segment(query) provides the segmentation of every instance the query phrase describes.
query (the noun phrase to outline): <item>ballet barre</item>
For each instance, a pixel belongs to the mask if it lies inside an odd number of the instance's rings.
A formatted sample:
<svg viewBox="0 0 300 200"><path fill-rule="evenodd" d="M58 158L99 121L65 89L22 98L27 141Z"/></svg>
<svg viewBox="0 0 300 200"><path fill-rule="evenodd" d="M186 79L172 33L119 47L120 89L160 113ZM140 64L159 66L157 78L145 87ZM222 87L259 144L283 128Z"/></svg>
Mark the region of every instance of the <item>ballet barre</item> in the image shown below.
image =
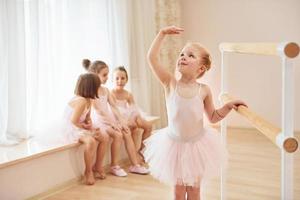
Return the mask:
<svg viewBox="0 0 300 200"><path fill-rule="evenodd" d="M220 46L220 50L223 52L228 52L241 53L248 54L267 55L278 55L283 54L287 57L290 58L294 58L298 56L300 49L297 43L291 42L287 43L221 43Z"/></svg>
<svg viewBox="0 0 300 200"><path fill-rule="evenodd" d="M257 114L248 108L244 106L239 106L237 110L235 111L241 115L264 135L280 148L282 148L287 152L291 153L295 152L298 148L298 141L293 137L284 137L282 133L281 134L281 129L274 125ZM220 98L224 105L230 101L234 100L236 99L227 94L221 94Z"/></svg>
<svg viewBox="0 0 300 200"><path fill-rule="evenodd" d="M222 43L218 46L221 52L221 91L220 100L223 104L232 98L228 95L228 67L225 54L233 53L246 54L251 54L273 56L279 56L282 61L282 84L281 125L281 129L273 125L246 107L240 106L238 109L238 113L245 117L251 124L259 130L275 144L281 148L281 200L293 200L293 173L294 169L293 164L293 154L298 148L298 143L294 136L294 77L292 59L297 57L299 55L300 49L298 44L294 42L283 42L281 43ZM221 173L221 200L226 200L226 175L225 170L222 166ZM227 131L227 120L223 119L221 123L221 132L223 145L226 145Z"/></svg>

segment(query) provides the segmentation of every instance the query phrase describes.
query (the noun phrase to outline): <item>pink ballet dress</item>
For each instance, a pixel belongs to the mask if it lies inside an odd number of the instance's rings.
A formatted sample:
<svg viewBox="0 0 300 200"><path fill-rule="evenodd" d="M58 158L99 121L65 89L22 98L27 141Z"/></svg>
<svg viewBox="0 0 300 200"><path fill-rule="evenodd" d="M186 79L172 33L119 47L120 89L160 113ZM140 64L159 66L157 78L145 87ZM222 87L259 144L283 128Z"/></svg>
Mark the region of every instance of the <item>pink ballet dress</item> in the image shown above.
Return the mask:
<svg viewBox="0 0 300 200"><path fill-rule="evenodd" d="M126 118L128 121L131 120L135 120L138 115L139 117L140 113L140 112L137 106L133 105L129 105L127 101L128 100L122 100L116 99L116 104L122 116Z"/></svg>
<svg viewBox="0 0 300 200"><path fill-rule="evenodd" d="M180 184L188 186L193 186L199 183L199 180L204 180L210 178L219 174L221 165L226 166L227 156L227 152L225 148L221 143L221 138L219 133L213 129L203 127L203 115L204 109L203 100L201 97L201 84L199 84L199 93L193 97L189 98L186 98L179 95L176 86L174 92L169 95L166 99L168 122L168 127L159 130L144 141L145 147L143 153L146 161L149 165L150 173L157 179L162 182L173 185Z"/></svg>
<svg viewBox="0 0 300 200"><path fill-rule="evenodd" d="M74 109L68 104L65 109L61 126L61 131L63 135L65 142L76 142L82 136L86 134L90 134L90 135L94 134L90 131L85 129L78 128L71 122L71 118L74 111ZM88 113L90 109L85 109L85 110L81 116L80 117L80 122L84 122ZM76 96L69 102L71 102L84 97L80 97Z"/></svg>
<svg viewBox="0 0 300 200"><path fill-rule="evenodd" d="M116 122L116 120L111 110L108 100L108 91L107 89L105 95L100 96L94 100L93 107L91 112L91 116L93 123L93 124L96 128L100 128L100 130L106 132L108 128L112 127L111 126L111 122L117 123ZM104 116L100 114L102 113L106 113L107 116Z"/></svg>

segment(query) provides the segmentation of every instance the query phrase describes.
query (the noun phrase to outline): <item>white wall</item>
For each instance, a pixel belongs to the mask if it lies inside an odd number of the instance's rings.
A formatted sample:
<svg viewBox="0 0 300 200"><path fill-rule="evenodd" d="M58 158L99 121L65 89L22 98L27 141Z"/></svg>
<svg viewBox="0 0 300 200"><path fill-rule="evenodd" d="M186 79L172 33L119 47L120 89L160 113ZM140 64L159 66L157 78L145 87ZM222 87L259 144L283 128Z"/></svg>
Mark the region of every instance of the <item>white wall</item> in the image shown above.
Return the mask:
<svg viewBox="0 0 300 200"><path fill-rule="evenodd" d="M296 42L300 44L300 0L253 0L249 1L245 0L183 0L181 4L183 19L182 25L185 29L184 39L203 43L211 52L213 59L213 66L211 70L202 80L210 85L214 95L215 102L217 103L217 97L220 91L220 75L221 77L220 64L221 59L218 47L219 43L224 42L269 42L292 41ZM249 107L280 127L281 117L281 63L280 58L271 56L241 55L235 55L231 54L228 58L230 67L229 76L229 92L234 95L243 99L248 103ZM295 68L295 130L300 131L300 103L300 83L300 55L294 60ZM249 124L235 114L231 114L228 121L231 126L246 127L250 127Z"/></svg>

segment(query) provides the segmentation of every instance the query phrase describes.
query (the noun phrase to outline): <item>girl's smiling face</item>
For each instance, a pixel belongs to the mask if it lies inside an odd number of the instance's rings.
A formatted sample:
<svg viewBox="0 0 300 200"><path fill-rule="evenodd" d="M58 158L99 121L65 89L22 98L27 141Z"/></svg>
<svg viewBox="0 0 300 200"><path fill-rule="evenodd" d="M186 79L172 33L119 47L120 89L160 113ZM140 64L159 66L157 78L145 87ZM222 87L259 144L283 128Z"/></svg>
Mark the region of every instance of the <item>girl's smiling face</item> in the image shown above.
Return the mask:
<svg viewBox="0 0 300 200"><path fill-rule="evenodd" d="M195 77L195 78L205 71L205 65L204 67L201 63L202 59L202 50L194 47L195 46L187 45L182 50L177 61L177 67L179 72L184 76Z"/></svg>
<svg viewBox="0 0 300 200"><path fill-rule="evenodd" d="M128 80L127 79L126 73L124 71L118 70L114 72L114 77L113 79L115 83L115 87L120 89L124 88Z"/></svg>

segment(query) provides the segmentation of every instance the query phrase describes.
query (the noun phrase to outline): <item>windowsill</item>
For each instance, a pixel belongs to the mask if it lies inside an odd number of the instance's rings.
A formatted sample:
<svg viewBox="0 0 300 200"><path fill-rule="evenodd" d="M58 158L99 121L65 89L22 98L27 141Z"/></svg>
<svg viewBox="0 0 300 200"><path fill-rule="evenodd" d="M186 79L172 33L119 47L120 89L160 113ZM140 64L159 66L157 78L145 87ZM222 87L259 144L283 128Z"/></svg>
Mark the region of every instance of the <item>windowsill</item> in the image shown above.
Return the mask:
<svg viewBox="0 0 300 200"><path fill-rule="evenodd" d="M33 138L26 140L17 145L5 147L0 147L0 169L26 161L41 157L50 154L64 150L79 146L81 144L77 142L66 144L48 144L46 145L42 143L37 141Z"/></svg>
<svg viewBox="0 0 300 200"><path fill-rule="evenodd" d="M42 142L38 140L33 137L18 144L13 146L4 147L0 147L0 169L26 161L27 161L41 157L50 154L58 152L80 146L80 143L78 142L71 143L65 144L54 142ZM145 119L151 123L154 124L159 120L159 117L155 116L144 116Z"/></svg>

